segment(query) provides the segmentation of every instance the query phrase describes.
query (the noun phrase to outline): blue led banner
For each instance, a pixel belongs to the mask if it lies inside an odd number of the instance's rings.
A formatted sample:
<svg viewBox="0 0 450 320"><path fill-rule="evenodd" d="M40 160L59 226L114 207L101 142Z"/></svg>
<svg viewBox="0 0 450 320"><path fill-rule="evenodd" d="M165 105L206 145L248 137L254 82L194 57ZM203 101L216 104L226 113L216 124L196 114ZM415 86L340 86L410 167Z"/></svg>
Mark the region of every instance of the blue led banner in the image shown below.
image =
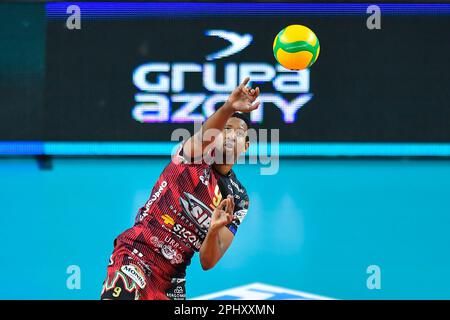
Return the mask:
<svg viewBox="0 0 450 320"><path fill-rule="evenodd" d="M177 139L171 139L175 129L194 130L193 123L203 121L225 102L229 93L246 76L251 76L253 86L261 87L261 107L250 115L254 130L279 130L280 154L288 156L371 156L448 156L450 140L450 88L450 46L446 40L450 27L450 4L379 4L382 28L370 31L366 26L368 4L234 3L148 3L56 2L42 5L40 16L46 27L41 32L40 43L43 51L38 76L10 81L0 81L1 103L0 115L4 122L0 131L0 154L115 155L167 155ZM272 53L273 39L280 30L291 24L302 24L312 29L320 39L321 50L317 62L308 69L300 71L287 70L278 64ZM70 5L80 8L81 29L70 30L65 23L71 14ZM10 45L11 52L22 47L17 39L16 47ZM16 37L25 43L30 43L25 37ZM274 141L257 141L263 144Z"/></svg>

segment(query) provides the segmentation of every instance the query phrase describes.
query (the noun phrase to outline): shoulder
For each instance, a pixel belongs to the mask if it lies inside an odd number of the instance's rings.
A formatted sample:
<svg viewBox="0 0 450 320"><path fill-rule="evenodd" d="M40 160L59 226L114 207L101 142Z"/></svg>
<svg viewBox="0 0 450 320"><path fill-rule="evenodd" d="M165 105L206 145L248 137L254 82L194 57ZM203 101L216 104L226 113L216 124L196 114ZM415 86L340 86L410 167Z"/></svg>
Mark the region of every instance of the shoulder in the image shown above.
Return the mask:
<svg viewBox="0 0 450 320"><path fill-rule="evenodd" d="M233 189L237 191L236 194L237 194L239 198L234 200L238 200L237 203L241 208L248 208L249 200L248 192L247 191L245 187L242 183L238 178L233 170L232 170L230 174L230 180L233 185Z"/></svg>
<svg viewBox="0 0 450 320"><path fill-rule="evenodd" d="M205 167L203 168L209 167L212 165L206 160L209 160L208 155L203 155L197 159L193 158L190 158L185 155L184 152L183 148L184 142L182 142L176 146L174 150L176 151L172 153L171 162L176 165L196 166Z"/></svg>
<svg viewBox="0 0 450 320"><path fill-rule="evenodd" d="M229 177L230 177L231 181L233 181L236 185L237 186L241 189L246 193L246 189L243 184L239 179L234 171L235 170L231 170Z"/></svg>

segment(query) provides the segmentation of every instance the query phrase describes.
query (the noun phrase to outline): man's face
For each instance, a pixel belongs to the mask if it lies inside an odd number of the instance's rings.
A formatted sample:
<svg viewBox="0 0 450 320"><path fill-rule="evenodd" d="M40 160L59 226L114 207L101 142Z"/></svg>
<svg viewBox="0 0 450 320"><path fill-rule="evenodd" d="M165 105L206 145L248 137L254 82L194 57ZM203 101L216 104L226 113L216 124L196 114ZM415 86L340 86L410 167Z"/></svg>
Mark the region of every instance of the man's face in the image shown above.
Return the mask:
<svg viewBox="0 0 450 320"><path fill-rule="evenodd" d="M231 117L227 122L224 127L222 134L223 141L217 147L218 151L223 154L224 163L229 164L231 160L234 163L240 154L248 149L249 143L250 142L246 142L247 132L248 129L246 123L241 119L235 117Z"/></svg>

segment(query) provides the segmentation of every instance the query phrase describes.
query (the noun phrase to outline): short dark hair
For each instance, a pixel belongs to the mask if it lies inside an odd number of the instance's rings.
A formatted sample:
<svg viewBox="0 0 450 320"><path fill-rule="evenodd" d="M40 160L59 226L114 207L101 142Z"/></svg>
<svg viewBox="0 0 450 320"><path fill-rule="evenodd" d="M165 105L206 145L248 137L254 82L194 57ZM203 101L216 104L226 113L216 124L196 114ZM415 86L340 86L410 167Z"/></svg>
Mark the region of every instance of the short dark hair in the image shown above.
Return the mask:
<svg viewBox="0 0 450 320"><path fill-rule="evenodd" d="M247 129L250 129L251 124L250 119L245 113L239 112L234 112L231 117L233 117L238 118L242 120L246 123L247 127Z"/></svg>
<svg viewBox="0 0 450 320"><path fill-rule="evenodd" d="M240 112L234 112L231 117L234 117L242 120L246 123L247 129L247 130L250 129L250 125L251 125L250 119L247 115L247 114ZM246 137L246 142L249 142L249 138L248 133Z"/></svg>

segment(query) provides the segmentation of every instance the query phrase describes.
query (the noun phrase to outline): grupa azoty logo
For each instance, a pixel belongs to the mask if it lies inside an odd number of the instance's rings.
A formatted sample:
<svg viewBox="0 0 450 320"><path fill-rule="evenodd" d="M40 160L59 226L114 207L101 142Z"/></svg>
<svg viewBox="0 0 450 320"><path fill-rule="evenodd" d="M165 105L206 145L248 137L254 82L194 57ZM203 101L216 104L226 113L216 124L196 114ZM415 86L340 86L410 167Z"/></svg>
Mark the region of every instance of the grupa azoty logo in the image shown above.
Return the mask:
<svg viewBox="0 0 450 320"><path fill-rule="evenodd" d="M229 46L215 53L206 56L206 60L209 61L215 60L230 56L239 52L246 48L252 41L253 37L249 34L245 34L241 35L235 32L228 31L222 30L209 30L205 32L205 35L210 36L214 36L219 37L228 41L231 43Z"/></svg>
<svg viewBox="0 0 450 320"><path fill-rule="evenodd" d="M253 38L251 34L242 34L232 31L214 29L205 31L206 41L213 36L227 40L230 44L223 49L203 57L204 63L184 61L150 61L137 66L133 71L132 82L138 90L134 97L135 104L132 110L132 117L137 121L143 123L179 123L202 122L214 113L217 108L227 100L229 94L245 77L249 76L252 82L261 85L269 86L273 89L263 90L258 99L261 103L260 107L251 113L251 122L260 123L264 120L264 104L274 104L281 112L281 120L285 123L295 123L298 110L311 100L313 95L310 91L310 73L309 69L298 71L287 70L273 60L267 61L256 61L245 62L233 61L233 55L243 50L252 44ZM187 86L196 90L188 91Z"/></svg>

